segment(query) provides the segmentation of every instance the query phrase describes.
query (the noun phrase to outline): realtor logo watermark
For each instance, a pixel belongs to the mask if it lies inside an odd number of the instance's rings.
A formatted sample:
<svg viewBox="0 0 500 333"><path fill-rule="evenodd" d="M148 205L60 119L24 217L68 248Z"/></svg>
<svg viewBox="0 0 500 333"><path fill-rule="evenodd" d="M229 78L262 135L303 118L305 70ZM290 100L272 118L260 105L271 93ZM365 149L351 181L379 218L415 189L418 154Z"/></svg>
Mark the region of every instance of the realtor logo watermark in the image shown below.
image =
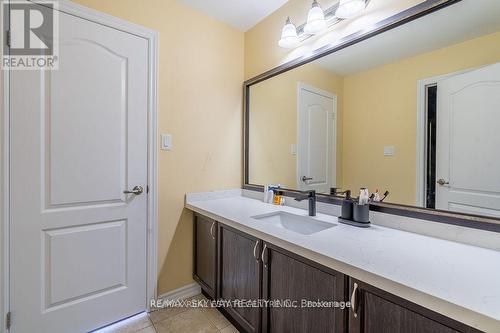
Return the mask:
<svg viewBox="0 0 500 333"><path fill-rule="evenodd" d="M58 69L58 31L59 33L58 20L57 1L38 1L34 3L26 1L21 1L11 0L10 2L2 1L3 31L7 32L5 36L6 40L3 46L2 55L2 68L13 70L53 70Z"/></svg>

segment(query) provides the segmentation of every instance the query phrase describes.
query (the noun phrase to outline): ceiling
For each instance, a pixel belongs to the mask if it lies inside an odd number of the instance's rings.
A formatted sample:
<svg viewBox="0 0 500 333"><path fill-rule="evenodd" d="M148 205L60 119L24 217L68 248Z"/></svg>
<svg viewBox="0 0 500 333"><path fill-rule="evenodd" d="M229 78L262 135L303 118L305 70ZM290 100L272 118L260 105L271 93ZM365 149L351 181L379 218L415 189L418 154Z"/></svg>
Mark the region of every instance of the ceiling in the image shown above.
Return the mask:
<svg viewBox="0 0 500 333"><path fill-rule="evenodd" d="M250 29L267 16L287 2L289 0L177 0L180 2L196 9L218 20L226 23L244 32Z"/></svg>
<svg viewBox="0 0 500 333"><path fill-rule="evenodd" d="M364 41L319 59L315 63L340 75L350 75L407 58L442 48L474 38L495 32L500 31L500 0L465 0L449 7Z"/></svg>

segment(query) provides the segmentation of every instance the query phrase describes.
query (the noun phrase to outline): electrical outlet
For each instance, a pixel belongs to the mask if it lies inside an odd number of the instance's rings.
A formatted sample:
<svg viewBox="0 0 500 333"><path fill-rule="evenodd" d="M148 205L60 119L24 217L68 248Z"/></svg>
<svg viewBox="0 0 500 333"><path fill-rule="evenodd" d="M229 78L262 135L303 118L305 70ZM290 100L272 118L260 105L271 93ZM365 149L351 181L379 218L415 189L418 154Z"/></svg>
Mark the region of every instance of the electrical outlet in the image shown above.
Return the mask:
<svg viewBox="0 0 500 333"><path fill-rule="evenodd" d="M385 146L384 149L384 156L394 156L395 154L395 146Z"/></svg>

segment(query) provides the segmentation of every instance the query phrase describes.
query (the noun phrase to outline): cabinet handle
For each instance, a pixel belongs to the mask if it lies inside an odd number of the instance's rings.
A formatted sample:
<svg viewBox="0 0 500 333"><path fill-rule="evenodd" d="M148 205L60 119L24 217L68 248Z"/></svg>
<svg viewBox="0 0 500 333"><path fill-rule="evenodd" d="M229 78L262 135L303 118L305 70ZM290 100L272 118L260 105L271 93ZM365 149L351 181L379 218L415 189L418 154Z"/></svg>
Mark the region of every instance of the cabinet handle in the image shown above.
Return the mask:
<svg viewBox="0 0 500 333"><path fill-rule="evenodd" d="M260 240L257 240L254 246L253 253L254 258L258 261L259 259L257 253L256 253L258 245L259 245Z"/></svg>
<svg viewBox="0 0 500 333"><path fill-rule="evenodd" d="M214 233L213 230L215 225L215 221L214 220L210 229L210 234L215 241L215 237L216 238Z"/></svg>
<svg viewBox="0 0 500 333"><path fill-rule="evenodd" d="M351 308L353 312L354 318L357 318L357 310L358 312L357 306L358 308L357 299L357 294L358 284L354 282L354 286L353 291L351 297Z"/></svg>
<svg viewBox="0 0 500 333"><path fill-rule="evenodd" d="M265 268L267 268L267 262L265 260L265 253L267 248L267 244L265 242L264 247L261 255L261 259L263 263Z"/></svg>

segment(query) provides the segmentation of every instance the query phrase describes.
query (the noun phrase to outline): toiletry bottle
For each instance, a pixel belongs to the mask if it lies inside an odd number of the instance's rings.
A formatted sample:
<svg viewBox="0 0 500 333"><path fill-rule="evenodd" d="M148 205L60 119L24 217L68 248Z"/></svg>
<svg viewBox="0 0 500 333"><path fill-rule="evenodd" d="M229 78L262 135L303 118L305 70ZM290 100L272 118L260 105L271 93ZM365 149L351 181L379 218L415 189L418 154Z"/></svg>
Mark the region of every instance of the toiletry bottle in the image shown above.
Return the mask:
<svg viewBox="0 0 500 333"><path fill-rule="evenodd" d="M273 201L274 205L281 205L283 196L283 193L284 192L276 190L278 191L275 191L274 197Z"/></svg>
<svg viewBox="0 0 500 333"><path fill-rule="evenodd" d="M275 189L276 191L277 187L276 185L269 184L267 190L266 203L270 203L272 204L274 199Z"/></svg>
<svg viewBox="0 0 500 333"><path fill-rule="evenodd" d="M368 204L369 196L368 189L366 188L362 188L360 189L359 200L359 205L364 205Z"/></svg>

